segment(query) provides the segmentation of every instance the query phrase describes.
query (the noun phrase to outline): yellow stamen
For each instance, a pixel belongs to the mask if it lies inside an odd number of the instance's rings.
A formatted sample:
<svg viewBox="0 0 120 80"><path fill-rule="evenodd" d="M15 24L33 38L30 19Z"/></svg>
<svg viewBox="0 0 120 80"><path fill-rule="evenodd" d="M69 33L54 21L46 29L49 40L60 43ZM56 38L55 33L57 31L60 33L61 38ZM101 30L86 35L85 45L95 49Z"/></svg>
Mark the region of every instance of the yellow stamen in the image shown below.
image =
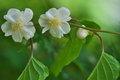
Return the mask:
<svg viewBox="0 0 120 80"><path fill-rule="evenodd" d="M12 24L12 31L19 31L21 27L24 27L24 25L23 25L21 20L17 20L16 22Z"/></svg>
<svg viewBox="0 0 120 80"><path fill-rule="evenodd" d="M51 24L51 27L54 27L61 26L61 24L60 20L55 18L56 19L52 19L47 22Z"/></svg>

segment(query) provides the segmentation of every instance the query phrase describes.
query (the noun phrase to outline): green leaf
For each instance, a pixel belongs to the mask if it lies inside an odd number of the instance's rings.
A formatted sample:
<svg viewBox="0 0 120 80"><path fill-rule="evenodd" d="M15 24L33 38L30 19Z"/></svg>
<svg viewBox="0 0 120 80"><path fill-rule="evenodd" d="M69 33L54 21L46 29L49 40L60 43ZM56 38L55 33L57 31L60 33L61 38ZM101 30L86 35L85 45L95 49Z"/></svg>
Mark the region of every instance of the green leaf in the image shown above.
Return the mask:
<svg viewBox="0 0 120 80"><path fill-rule="evenodd" d="M99 25L96 23L92 21L86 20L82 20L78 22L82 25L85 25L87 27L100 30L101 29Z"/></svg>
<svg viewBox="0 0 120 80"><path fill-rule="evenodd" d="M85 42L86 41L78 38L77 39L76 32L78 28L74 28L76 27L72 28L71 32L69 34L70 39L68 41L66 45L61 51L58 55L51 69L51 72L56 76L60 73L63 67L69 64L79 56L80 51L82 47Z"/></svg>
<svg viewBox="0 0 120 80"><path fill-rule="evenodd" d="M115 58L108 54L104 53L101 55L101 57L97 65L94 69L93 71L87 80L116 80L118 78L119 74L119 70L120 68L119 63Z"/></svg>
<svg viewBox="0 0 120 80"><path fill-rule="evenodd" d="M49 75L48 68L43 64L36 59L34 58L32 58L28 63L25 69L22 73L17 80L43 80Z"/></svg>

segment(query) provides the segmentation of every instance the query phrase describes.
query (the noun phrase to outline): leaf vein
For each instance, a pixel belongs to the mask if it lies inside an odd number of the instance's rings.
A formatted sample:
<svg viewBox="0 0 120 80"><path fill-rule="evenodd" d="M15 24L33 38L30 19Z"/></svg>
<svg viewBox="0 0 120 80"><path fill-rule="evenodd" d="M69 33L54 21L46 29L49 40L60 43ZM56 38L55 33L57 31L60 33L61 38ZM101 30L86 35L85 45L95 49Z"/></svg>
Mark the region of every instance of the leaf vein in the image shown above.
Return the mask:
<svg viewBox="0 0 120 80"><path fill-rule="evenodd" d="M102 66L103 68L103 72L104 70L106 80L108 80L107 75L106 76L107 72L106 74L104 63L101 61Z"/></svg>
<svg viewBox="0 0 120 80"><path fill-rule="evenodd" d="M109 62L106 58L104 54L103 57L108 64L111 70L113 76L114 74L114 73L111 66Z"/></svg>

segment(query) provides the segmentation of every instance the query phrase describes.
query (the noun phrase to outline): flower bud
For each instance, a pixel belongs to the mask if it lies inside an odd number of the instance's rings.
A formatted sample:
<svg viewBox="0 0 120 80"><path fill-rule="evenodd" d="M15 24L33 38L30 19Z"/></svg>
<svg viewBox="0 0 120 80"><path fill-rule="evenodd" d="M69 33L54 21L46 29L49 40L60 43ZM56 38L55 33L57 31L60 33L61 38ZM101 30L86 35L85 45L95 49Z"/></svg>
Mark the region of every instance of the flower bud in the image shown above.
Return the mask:
<svg viewBox="0 0 120 80"><path fill-rule="evenodd" d="M82 28L79 28L77 31L77 37L81 39L83 39L87 37L88 33L88 31ZM86 27L84 25L81 26Z"/></svg>

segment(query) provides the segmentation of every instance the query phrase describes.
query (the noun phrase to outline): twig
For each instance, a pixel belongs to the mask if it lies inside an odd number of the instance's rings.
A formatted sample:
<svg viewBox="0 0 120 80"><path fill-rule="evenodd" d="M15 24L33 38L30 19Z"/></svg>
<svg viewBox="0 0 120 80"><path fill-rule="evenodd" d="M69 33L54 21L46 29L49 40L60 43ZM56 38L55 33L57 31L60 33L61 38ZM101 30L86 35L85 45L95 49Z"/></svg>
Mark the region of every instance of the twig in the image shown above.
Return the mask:
<svg viewBox="0 0 120 80"><path fill-rule="evenodd" d="M120 36L120 33L118 32L114 32L101 30L94 29L86 27L83 27L79 25L73 23L69 23L70 25L81 28L94 32L101 32L114 34L119 34Z"/></svg>
<svg viewBox="0 0 120 80"><path fill-rule="evenodd" d="M33 41L31 37L30 40L31 52L30 59L34 58L33 57L34 52L33 49Z"/></svg>
<svg viewBox="0 0 120 80"><path fill-rule="evenodd" d="M73 18L70 20L74 21L79 22L77 19L73 19Z"/></svg>
<svg viewBox="0 0 120 80"><path fill-rule="evenodd" d="M3 33L1 30L0 33Z"/></svg>
<svg viewBox="0 0 120 80"><path fill-rule="evenodd" d="M102 48L102 53L104 53L104 43L101 36L97 33L93 33L98 36L100 40Z"/></svg>

